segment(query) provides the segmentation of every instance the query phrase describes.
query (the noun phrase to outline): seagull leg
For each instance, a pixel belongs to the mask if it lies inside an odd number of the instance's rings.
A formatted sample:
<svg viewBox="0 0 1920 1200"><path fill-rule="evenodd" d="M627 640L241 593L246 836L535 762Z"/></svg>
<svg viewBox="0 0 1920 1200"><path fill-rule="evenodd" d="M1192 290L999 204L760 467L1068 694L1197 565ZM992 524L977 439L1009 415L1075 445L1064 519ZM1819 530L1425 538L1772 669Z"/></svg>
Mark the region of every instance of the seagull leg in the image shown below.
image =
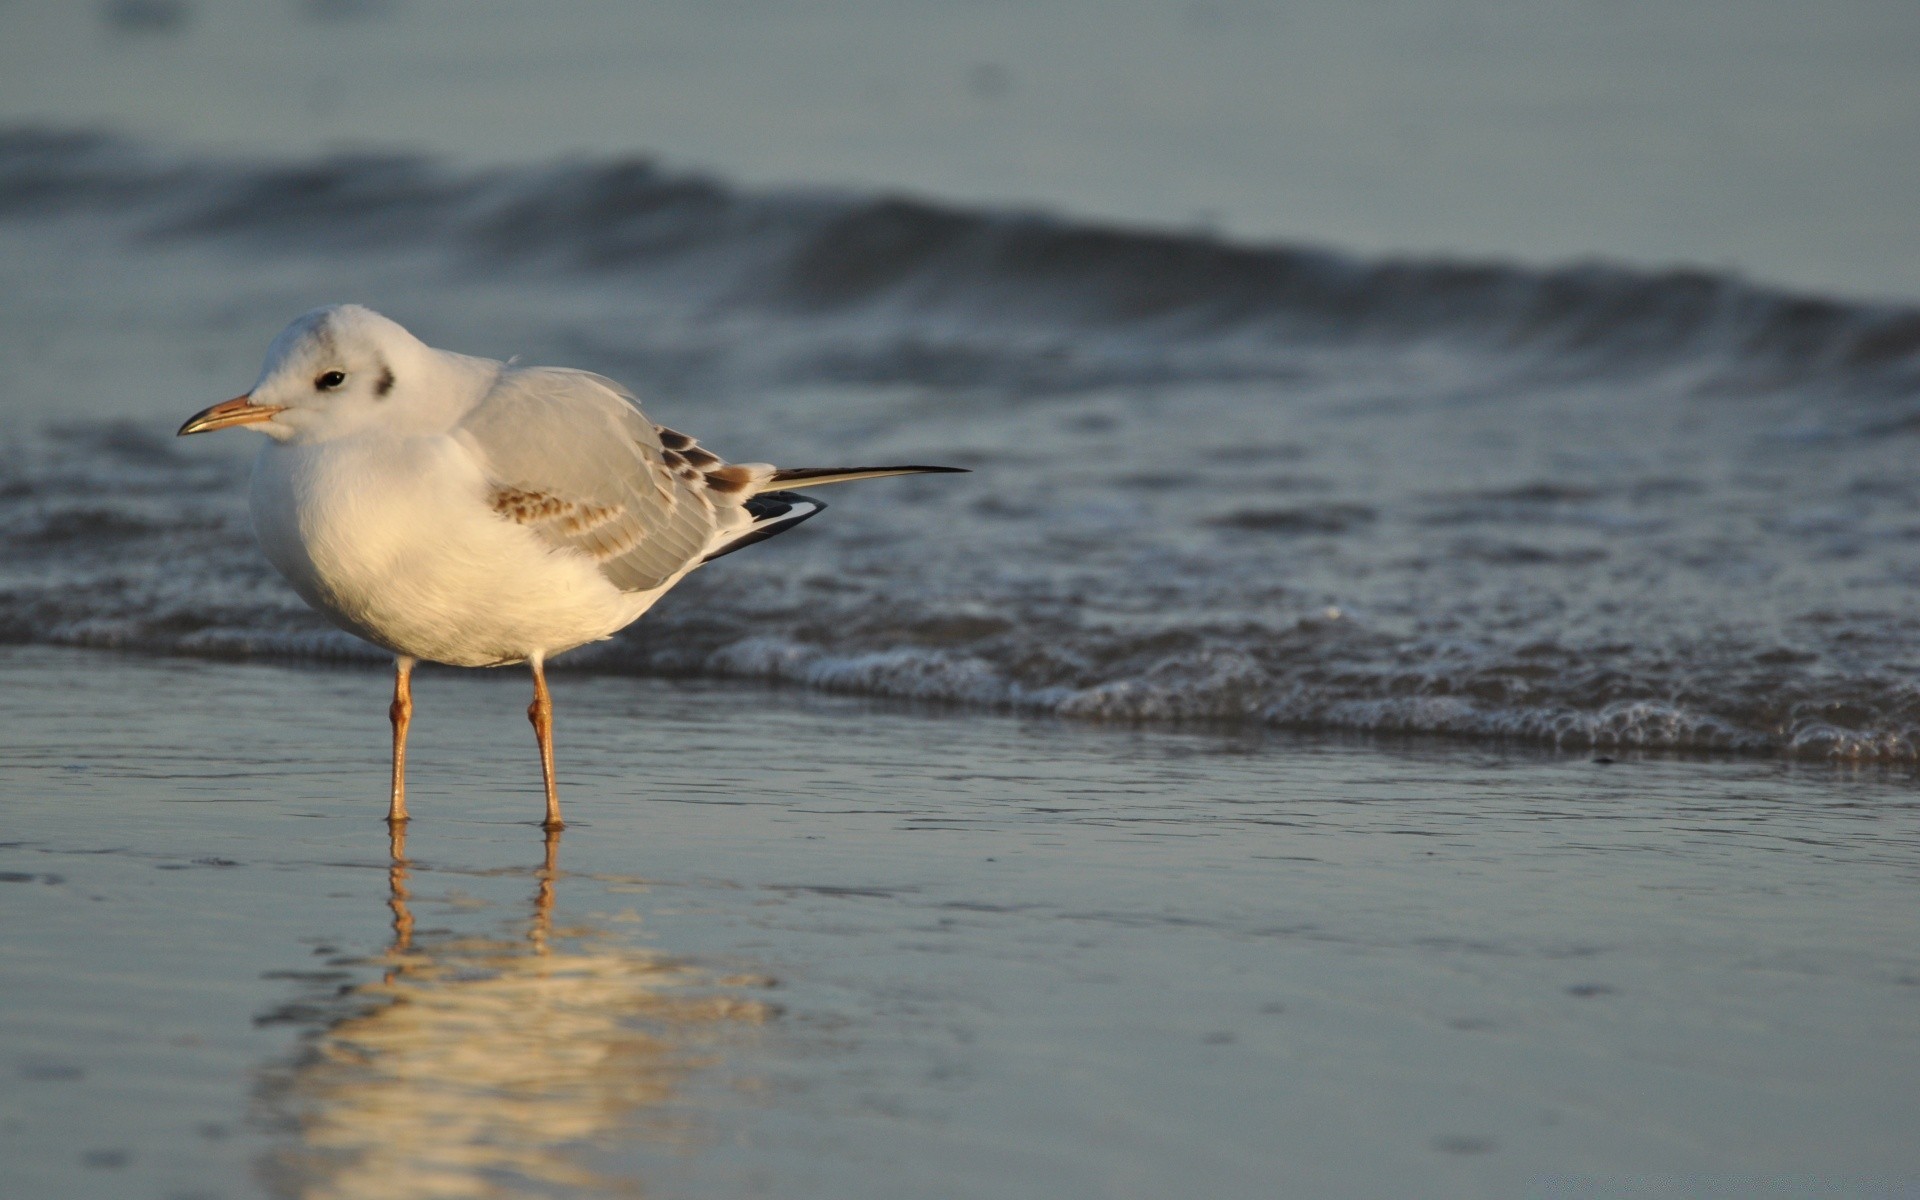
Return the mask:
<svg viewBox="0 0 1920 1200"><path fill-rule="evenodd" d="M416 661L410 656L397 656L395 662L394 698L388 710L393 729L392 781L389 813L387 819L390 825L396 827L409 820L405 799L405 765L406 743L412 712L410 677Z"/></svg>
<svg viewBox="0 0 1920 1200"><path fill-rule="evenodd" d="M530 660L534 684L534 698L528 709L528 717L534 728L540 752L546 799L546 815L542 826L550 831L564 828L557 796L552 745L552 702L545 678L543 657L536 654Z"/></svg>

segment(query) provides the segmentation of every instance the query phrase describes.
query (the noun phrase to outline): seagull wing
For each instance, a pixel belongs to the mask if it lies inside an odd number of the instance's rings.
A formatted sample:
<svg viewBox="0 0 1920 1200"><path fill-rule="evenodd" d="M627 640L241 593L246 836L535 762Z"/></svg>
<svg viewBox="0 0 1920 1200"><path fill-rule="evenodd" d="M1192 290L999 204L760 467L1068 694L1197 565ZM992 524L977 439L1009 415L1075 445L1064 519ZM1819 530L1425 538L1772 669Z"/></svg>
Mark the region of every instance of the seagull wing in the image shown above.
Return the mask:
<svg viewBox="0 0 1920 1200"><path fill-rule="evenodd" d="M606 579L625 592L649 591L669 583L721 546L749 531L757 519L744 503L771 480L775 468L767 464L727 464L685 435L650 423L632 395L614 381L583 371L558 368L509 369L454 431L481 458L490 484L489 502L503 518L528 526L557 551L579 552L595 560Z"/></svg>

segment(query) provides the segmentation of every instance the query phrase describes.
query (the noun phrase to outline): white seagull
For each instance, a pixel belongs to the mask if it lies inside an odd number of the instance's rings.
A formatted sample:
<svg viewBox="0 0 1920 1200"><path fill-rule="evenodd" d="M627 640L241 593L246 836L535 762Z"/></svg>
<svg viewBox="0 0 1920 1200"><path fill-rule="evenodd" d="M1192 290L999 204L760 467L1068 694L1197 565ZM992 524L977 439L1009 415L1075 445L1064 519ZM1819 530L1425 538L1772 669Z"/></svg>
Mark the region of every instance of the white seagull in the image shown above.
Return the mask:
<svg viewBox="0 0 1920 1200"><path fill-rule="evenodd" d="M272 343L252 391L194 414L179 430L180 437L246 424L270 437L253 468L250 504L256 535L267 557L304 599L339 626L395 654L391 823L405 822L405 748L412 707L409 676L417 659L471 668L529 662L535 687L528 715L536 733L545 788L547 829L561 828L551 743L552 707L543 669L548 657L611 635L633 622L688 573L710 560L792 528L825 506L784 487L960 469L930 466L782 469L763 463L727 463L688 436L649 422L626 388L580 369L517 366L430 348L397 323L363 306L317 308L294 321Z"/></svg>

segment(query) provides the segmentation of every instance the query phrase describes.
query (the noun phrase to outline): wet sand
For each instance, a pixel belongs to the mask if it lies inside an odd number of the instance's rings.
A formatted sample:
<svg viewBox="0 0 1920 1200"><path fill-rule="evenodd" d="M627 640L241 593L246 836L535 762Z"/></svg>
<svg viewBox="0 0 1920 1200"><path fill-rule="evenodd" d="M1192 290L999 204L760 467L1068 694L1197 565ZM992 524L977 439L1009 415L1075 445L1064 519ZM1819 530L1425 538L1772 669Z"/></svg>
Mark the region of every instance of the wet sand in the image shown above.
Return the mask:
<svg viewBox="0 0 1920 1200"><path fill-rule="evenodd" d="M418 685L412 826L396 857L382 815L385 679L380 673L12 648L1 653L0 1144L12 1197L554 1195L929 1197L1673 1195L1913 1195L1920 1088L1920 824L1911 777L1750 760L1617 762L1483 748L1243 738L922 712L815 694L557 675L566 834L544 839L520 673L424 673Z"/></svg>

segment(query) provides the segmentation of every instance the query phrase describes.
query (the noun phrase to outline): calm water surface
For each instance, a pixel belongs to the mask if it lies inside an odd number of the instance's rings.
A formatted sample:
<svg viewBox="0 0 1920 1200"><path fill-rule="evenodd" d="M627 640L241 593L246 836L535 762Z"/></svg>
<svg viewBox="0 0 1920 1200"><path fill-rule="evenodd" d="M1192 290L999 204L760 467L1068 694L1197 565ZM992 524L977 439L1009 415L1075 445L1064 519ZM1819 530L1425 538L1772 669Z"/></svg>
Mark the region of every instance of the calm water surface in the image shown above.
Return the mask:
<svg viewBox="0 0 1920 1200"><path fill-rule="evenodd" d="M1920 1172L1911 1132L1920 1075L1920 969L1912 918L1920 891L1920 810L1906 776L1757 762L1593 761L1516 752L1329 744L920 715L844 699L571 675L556 683L570 829L545 841L517 674L430 674L419 684L414 823L402 848L389 845L381 815L384 682L380 675L13 649L4 655L5 846L0 848L0 1137L16 1196L592 1195L897 1197L1608 1194L1623 1174L1649 1176L1641 1195L1698 1194L1699 1177L1742 1194L1795 1194L1808 1178L1875 1195Z"/></svg>

